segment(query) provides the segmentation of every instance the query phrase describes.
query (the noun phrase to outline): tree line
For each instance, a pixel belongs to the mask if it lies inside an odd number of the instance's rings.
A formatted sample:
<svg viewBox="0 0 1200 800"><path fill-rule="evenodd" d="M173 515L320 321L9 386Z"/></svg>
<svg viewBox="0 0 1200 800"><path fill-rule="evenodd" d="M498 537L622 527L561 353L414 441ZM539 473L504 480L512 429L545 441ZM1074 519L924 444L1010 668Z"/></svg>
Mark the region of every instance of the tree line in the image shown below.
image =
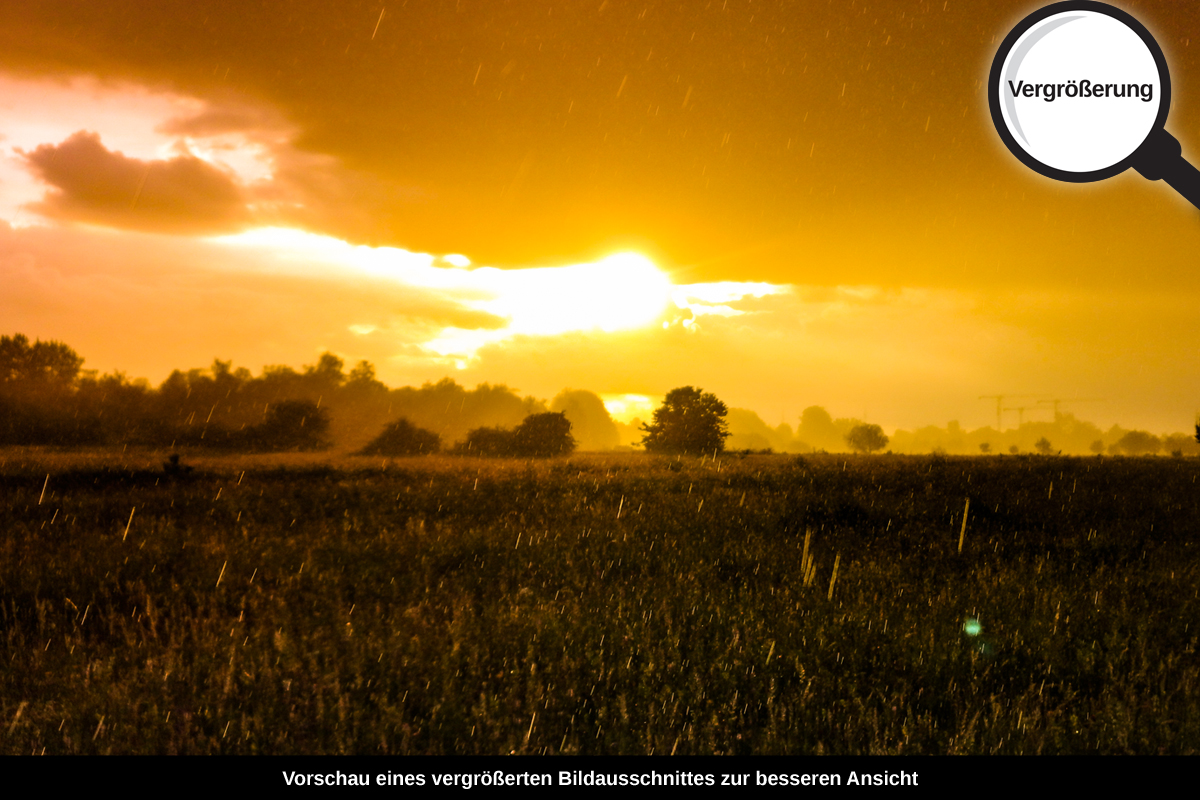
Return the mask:
<svg viewBox="0 0 1200 800"><path fill-rule="evenodd" d="M957 422L885 435L881 427L856 419L835 419L820 405L805 408L795 429L783 422L773 429L751 410L729 408L712 394L690 386L672 389L649 423L617 424L595 393L566 389L550 402L523 396L505 385L481 384L470 390L449 378L417 387L388 388L376 378L374 366L363 360L348 371L342 359L327 352L305 367L265 366L259 376L217 358L208 369L176 370L156 388L144 379L130 380L121 372L104 375L83 368L84 359L65 343L35 341L18 334L0 337L0 445L109 446L125 445L243 451L322 449L331 445L353 452L412 454L436 452L520 456L641 446L651 453L711 454L726 450L791 452L842 451L876 452L888 447L897 452L1002 453L1006 452L1144 454L1164 452L1192 455L1200 452L1200 444L1184 433L1163 437L1113 426L1108 432L1066 414L1057 414L1054 423L1025 422L1019 429L1001 432L986 428L966 432Z"/></svg>
<svg viewBox="0 0 1200 800"><path fill-rule="evenodd" d="M617 429L599 397L589 391L565 390L551 404L521 395L505 386L482 384L470 391L450 379L392 390L376 379L373 365L363 360L347 373L343 360L328 352L300 371L286 366L266 366L258 377L217 358L209 369L175 370L158 388L119 372L102 376L82 369L84 359L63 342L32 341L19 334L0 337L0 445L103 446L127 445L257 452L325 449L336 440L341 446L368 455L413 455L440 452L486 456L550 456L571 453L582 444L589 449L610 449L618 444ZM728 435L726 406L713 395L689 386L671 391L650 425L641 425L642 443L649 452L700 454L721 452Z"/></svg>
<svg viewBox="0 0 1200 800"><path fill-rule="evenodd" d="M506 386L483 384L469 390L449 378L422 386L391 389L376 379L373 365L363 360L347 372L343 360L328 352L299 370L286 366L266 366L258 376L218 358L209 369L176 370L156 388L144 379L130 380L121 371L101 376L82 368L85 360L67 345L56 341L30 341L25 335L0 336L0 445L101 446L143 446L248 451L311 450L336 445L349 450L365 449L382 429L394 442L403 439L403 431L391 427L402 421L427 432L415 447L428 451L458 443L472 450L481 430L520 431L511 452L530 452L533 432L554 428L553 420L523 424L528 418L552 413L560 426L569 414L575 424L572 440L597 449L616 445L617 431L598 397L589 392L566 390L550 403L521 395Z"/></svg>

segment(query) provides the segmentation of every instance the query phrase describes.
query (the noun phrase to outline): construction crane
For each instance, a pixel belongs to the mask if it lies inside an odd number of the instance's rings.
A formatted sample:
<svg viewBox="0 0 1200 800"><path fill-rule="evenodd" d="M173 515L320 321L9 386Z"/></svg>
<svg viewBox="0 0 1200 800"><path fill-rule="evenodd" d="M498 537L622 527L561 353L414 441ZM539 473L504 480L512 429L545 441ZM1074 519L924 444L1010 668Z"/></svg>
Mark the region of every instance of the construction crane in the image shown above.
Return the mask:
<svg viewBox="0 0 1200 800"><path fill-rule="evenodd" d="M1059 417L1059 405L1064 402L1069 403L1092 402L1102 402L1103 398L1056 398L1047 400L1038 400L1038 404L1053 403L1054 418L1056 421Z"/></svg>
<svg viewBox="0 0 1200 800"><path fill-rule="evenodd" d="M1005 408L1004 411L1017 411L1019 415L1019 419L1018 428L1023 425L1023 415L1026 410L1046 410L1030 406L1022 406L1018 407Z"/></svg>
<svg viewBox="0 0 1200 800"><path fill-rule="evenodd" d="M1004 394L1000 395L995 395L981 396L977 399L996 399L997 428L997 432L1002 431L1002 410L1014 410L1012 409L1003 409L1003 399L1008 398L1037 397L1040 395L1026 394Z"/></svg>

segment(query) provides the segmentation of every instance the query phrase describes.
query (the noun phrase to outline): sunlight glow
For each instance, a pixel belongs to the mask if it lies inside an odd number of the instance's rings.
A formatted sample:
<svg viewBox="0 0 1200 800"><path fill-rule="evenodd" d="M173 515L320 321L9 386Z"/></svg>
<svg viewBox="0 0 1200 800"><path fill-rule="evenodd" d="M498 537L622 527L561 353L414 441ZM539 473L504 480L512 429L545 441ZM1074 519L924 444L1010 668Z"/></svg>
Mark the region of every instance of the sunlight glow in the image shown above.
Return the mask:
<svg viewBox="0 0 1200 800"><path fill-rule="evenodd" d="M606 394L600 396L606 409L613 419L627 424L634 419L640 419L647 422L651 417L662 399L638 394L620 394L616 395Z"/></svg>
<svg viewBox="0 0 1200 800"><path fill-rule="evenodd" d="M511 319L510 329L515 333L542 335L597 329L607 332L637 328L653 323L667 306L671 285L668 277L643 256L623 252L598 262L558 267L504 271L484 270L484 284L497 293L495 299L477 303L478 308Z"/></svg>
<svg viewBox="0 0 1200 800"><path fill-rule="evenodd" d="M728 303L741 300L748 296L757 298L786 292L786 287L767 283L727 282L682 285L674 288L671 295L673 303L680 309L690 310L696 317L704 315L737 316L747 312L731 308ZM685 320L683 325L688 326L690 320Z"/></svg>
<svg viewBox="0 0 1200 800"><path fill-rule="evenodd" d="M333 237L286 228L263 228L211 238L211 242L255 252L255 262L262 270L337 280L376 279L402 288L427 290L465 310L485 313L504 321L503 326L471 328L445 327L420 346L458 369L465 369L480 349L519 336L549 336L593 332L608 333L679 325L693 334L699 330L696 318L705 315L730 317L747 313L731 305L742 299L786 292L788 288L771 284L730 282L673 286L668 275L640 253L618 253L598 261L551 267L508 269L470 266L469 258L459 254L437 256L395 248L354 245ZM349 329L363 336L369 326L360 322Z"/></svg>
<svg viewBox="0 0 1200 800"><path fill-rule="evenodd" d="M671 285L668 277L643 256L624 252L597 262L554 267L507 270L480 268L464 272L470 279L470 286L486 294L486 299L464 299L463 306L487 312L508 320L508 324L500 330L464 330L450 328L423 346L441 355L472 356L484 346L516 336L550 336L574 332L627 330L654 325L668 305Z"/></svg>

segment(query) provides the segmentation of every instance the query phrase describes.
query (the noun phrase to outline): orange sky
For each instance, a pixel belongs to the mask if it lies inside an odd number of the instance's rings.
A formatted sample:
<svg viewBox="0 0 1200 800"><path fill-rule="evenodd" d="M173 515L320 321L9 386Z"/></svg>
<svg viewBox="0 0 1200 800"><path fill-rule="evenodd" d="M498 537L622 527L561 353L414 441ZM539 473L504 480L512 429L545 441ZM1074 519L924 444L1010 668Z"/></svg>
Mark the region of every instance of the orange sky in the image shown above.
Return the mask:
<svg viewBox="0 0 1200 800"><path fill-rule="evenodd" d="M521 2L18 2L0 6L0 332L67 341L95 368L161 380L174 367L206 366L216 356L246 367L312 363L323 350L373 362L388 385L416 384L449 375L462 383L501 382L546 399L566 387L653 396L692 383L777 425L814 403L893 428L958 420L971 427L995 422L995 405L978 396L1012 392L1102 399L1071 409L1087 419L1165 431L1187 430L1200 403L1195 265L1200 247L1200 215L1165 186L1130 173L1090 186L1055 183L1026 169L1004 150L987 114L985 78L998 42L1036 4L933 2ZM1167 127L1200 160L1200 11L1190 3L1122 3L1156 35L1172 68L1173 108Z"/></svg>

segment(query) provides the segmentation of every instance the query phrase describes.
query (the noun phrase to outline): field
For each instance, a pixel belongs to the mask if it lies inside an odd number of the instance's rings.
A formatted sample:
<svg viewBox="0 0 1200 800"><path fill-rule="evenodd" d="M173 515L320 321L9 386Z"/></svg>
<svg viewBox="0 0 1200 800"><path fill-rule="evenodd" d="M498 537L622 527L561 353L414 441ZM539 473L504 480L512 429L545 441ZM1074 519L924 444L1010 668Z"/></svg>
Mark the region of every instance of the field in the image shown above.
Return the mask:
<svg viewBox="0 0 1200 800"><path fill-rule="evenodd" d="M1195 753L1200 750L1200 660L1191 621L1200 623L1197 458L734 456L709 459L589 455L535 461L436 457L392 460L311 455L183 459L193 470L168 473L162 452L94 453L0 450L0 753L780 754Z"/></svg>

